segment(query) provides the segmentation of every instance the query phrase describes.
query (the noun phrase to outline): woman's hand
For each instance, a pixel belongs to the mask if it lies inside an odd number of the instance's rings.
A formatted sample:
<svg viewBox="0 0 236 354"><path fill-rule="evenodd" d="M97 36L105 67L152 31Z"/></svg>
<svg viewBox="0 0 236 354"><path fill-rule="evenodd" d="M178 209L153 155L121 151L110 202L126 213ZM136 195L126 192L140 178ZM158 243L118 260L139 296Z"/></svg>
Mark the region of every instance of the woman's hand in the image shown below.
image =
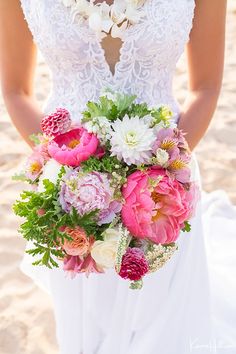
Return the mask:
<svg viewBox="0 0 236 354"><path fill-rule="evenodd" d="M186 138L192 151L205 133L209 125L215 110L221 87L224 62L225 32L225 25L227 0L220 0L216 1L208 0L196 0L195 16L189 42L187 46L188 67L189 75L189 94L183 107L178 126L187 133Z"/></svg>
<svg viewBox="0 0 236 354"><path fill-rule="evenodd" d="M15 126L24 139L31 145L33 143L28 139L30 134L40 132L40 122L42 115L33 97L33 82L36 63L36 48L33 42L32 36L25 21L19 0L0 0L0 72L2 92L5 103L9 114Z"/></svg>

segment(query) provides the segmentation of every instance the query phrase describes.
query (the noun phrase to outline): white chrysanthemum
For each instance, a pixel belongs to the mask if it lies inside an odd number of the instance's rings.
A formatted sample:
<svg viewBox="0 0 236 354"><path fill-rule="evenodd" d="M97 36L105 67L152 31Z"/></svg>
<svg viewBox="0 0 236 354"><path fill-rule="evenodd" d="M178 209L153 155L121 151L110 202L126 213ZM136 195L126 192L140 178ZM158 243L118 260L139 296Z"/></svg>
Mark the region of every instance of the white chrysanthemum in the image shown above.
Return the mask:
<svg viewBox="0 0 236 354"><path fill-rule="evenodd" d="M62 165L53 159L50 159L45 165L43 169L43 173L41 175L39 179L38 190L39 192L43 192L45 189L43 184L43 180L47 179L53 183L55 184L57 181L60 170L62 166Z"/></svg>
<svg viewBox="0 0 236 354"><path fill-rule="evenodd" d="M111 148L112 156L116 156L120 160L124 160L126 164L130 165L132 164L139 165L143 163L148 163L152 155L152 146L155 140L155 136L153 130L146 125L144 121L137 116L129 118L128 115L125 115L122 121L118 119L112 125L113 130L114 130L111 134Z"/></svg>

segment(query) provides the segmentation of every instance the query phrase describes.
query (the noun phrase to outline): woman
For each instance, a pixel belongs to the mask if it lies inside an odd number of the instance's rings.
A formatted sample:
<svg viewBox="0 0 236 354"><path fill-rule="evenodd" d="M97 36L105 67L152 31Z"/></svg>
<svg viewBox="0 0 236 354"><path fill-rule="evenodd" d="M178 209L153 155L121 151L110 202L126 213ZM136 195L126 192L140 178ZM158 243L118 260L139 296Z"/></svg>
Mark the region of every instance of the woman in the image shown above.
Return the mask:
<svg viewBox="0 0 236 354"><path fill-rule="evenodd" d="M221 86L224 56L226 0L220 0L214 3L210 0L145 0L127 2L138 4L137 14L143 13L137 22L132 24L121 33L121 37L112 37L110 31L101 42L98 20L85 18L79 10L73 17L71 11L77 0L42 0L37 2L30 0L0 0L0 54L2 91L10 117L24 139L30 144L29 135L40 131L40 121L43 115L63 106L71 112L73 120L78 123L80 114L88 100L95 100L105 86L128 93L137 93L139 101L146 101L149 105L168 104L174 112L174 119L185 132L190 148L194 149L205 133L215 109ZM81 275L73 280L65 278L62 270L49 271L32 269L29 258L25 257L22 268L49 291L53 298L57 328L57 336L61 354L145 354L185 354L196 351L203 354L212 351L212 344L216 340L211 312L210 290L205 252L201 210L199 205L196 216L193 220L191 235L179 237L179 251L158 273L146 277L143 290L136 292L128 289L127 284L109 272L103 276L91 275L88 279ZM41 50L51 70L53 86L51 94L42 112L38 107L33 95L33 84L37 47ZM188 96L183 107L179 107L172 94L171 85L176 63L184 48L187 43L189 78ZM227 353L234 354L235 347L228 348ZM195 161L195 175L199 178L197 166ZM113 1L106 1L110 6ZM94 6L100 2L95 0ZM227 336L231 334L227 328Z"/></svg>

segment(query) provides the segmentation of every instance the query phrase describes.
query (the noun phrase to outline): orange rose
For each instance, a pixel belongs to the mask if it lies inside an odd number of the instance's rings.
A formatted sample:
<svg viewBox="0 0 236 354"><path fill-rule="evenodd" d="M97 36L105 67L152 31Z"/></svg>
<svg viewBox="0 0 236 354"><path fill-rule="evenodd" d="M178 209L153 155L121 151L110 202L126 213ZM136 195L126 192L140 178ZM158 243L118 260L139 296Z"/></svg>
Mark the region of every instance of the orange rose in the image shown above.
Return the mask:
<svg viewBox="0 0 236 354"><path fill-rule="evenodd" d="M65 227L64 232L74 240L68 241L70 240L65 240L63 247L63 248L66 252L68 255L77 256L83 256L87 254L90 248L90 242L84 230L78 226L74 228L73 229L69 227Z"/></svg>

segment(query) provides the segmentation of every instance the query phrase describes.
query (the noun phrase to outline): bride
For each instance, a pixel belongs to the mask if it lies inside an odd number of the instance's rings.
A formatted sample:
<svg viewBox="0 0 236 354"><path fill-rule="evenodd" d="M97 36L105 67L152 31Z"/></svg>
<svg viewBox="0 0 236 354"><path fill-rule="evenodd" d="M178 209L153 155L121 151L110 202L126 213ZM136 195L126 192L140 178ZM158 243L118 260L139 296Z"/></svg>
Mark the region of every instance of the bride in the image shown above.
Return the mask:
<svg viewBox="0 0 236 354"><path fill-rule="evenodd" d="M214 112L220 91L223 71L226 6L226 0L119 0L107 1L67 0L0 0L0 59L2 92L9 115L23 138L30 144L29 135L40 131L40 119L60 106L66 108L71 112L73 121L78 123L87 100L97 100L102 89L107 87L127 93L137 94L140 101L145 101L151 106L168 105L174 113L174 120L185 133L190 147L193 151L206 131ZM129 290L127 283L109 271L104 276L93 274L87 279L83 274L72 280L66 277L62 269L53 270L33 268L29 254L25 255L21 267L24 272L30 276L52 296L57 330L57 338L61 354L187 354L193 352L204 354L212 352L232 354L236 352L235 313L233 301L236 291L224 285L235 267L235 260L219 272L207 259L214 260L224 251L224 244L235 245L233 225L226 215L234 212L232 205L226 205L219 195L203 197L192 223L192 232L186 236L181 234L178 241L179 250L171 260L158 272L145 277L143 290L137 291ZM51 71L53 85L50 95L41 112L34 98L33 87L37 48L41 51ZM189 79L188 94L184 105L180 107L172 92L172 81L176 64L185 47L187 51ZM194 155L193 173L200 182L198 165ZM218 245L213 244L213 235ZM215 258L209 257L214 252Z"/></svg>

